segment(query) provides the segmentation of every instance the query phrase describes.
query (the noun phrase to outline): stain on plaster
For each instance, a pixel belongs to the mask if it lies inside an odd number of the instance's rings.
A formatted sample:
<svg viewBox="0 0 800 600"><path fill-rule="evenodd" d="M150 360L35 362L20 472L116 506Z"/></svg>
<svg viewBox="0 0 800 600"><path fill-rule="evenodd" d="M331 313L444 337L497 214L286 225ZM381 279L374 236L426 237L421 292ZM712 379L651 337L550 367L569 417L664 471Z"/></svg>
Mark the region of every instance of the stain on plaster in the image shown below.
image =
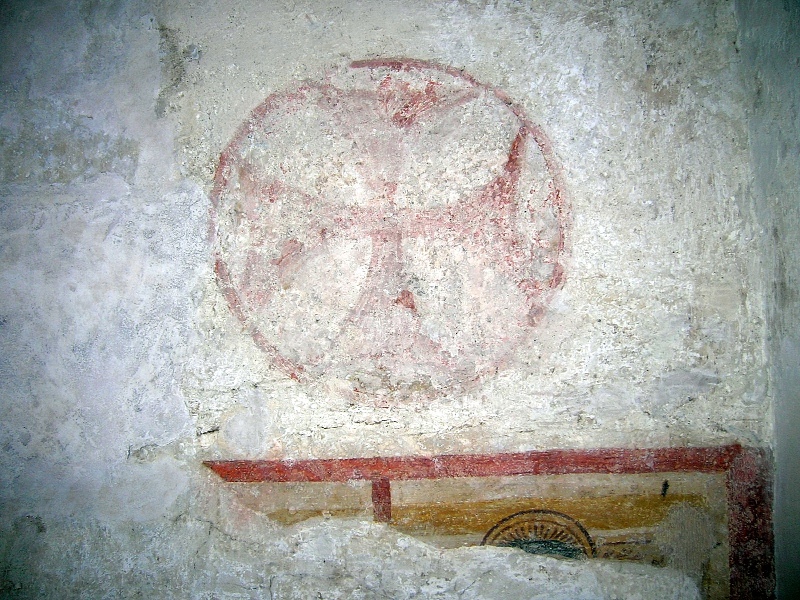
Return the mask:
<svg viewBox="0 0 800 600"><path fill-rule="evenodd" d="M93 115L76 113L57 99L27 100L0 112L0 183L59 183L66 184L88 180L102 174L115 174L121 176L127 183L132 183L138 164L140 142L122 135L110 134L93 125Z"/></svg>
<svg viewBox="0 0 800 600"><path fill-rule="evenodd" d="M162 118L169 112L175 110L174 101L181 89L187 77L187 65L193 62L199 62L203 51L195 44L189 44L182 48L178 30L160 24L158 28L159 36L159 57L161 62L162 80L162 85L156 100L155 110L157 117Z"/></svg>

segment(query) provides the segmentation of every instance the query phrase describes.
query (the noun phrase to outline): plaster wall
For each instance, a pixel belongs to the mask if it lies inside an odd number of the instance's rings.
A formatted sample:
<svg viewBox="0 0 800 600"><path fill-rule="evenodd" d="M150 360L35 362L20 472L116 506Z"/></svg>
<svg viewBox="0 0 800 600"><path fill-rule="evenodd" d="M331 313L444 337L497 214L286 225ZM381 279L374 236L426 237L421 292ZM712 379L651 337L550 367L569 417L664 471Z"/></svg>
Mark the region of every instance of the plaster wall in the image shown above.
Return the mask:
<svg viewBox="0 0 800 600"><path fill-rule="evenodd" d="M579 572L566 563L488 548L440 550L361 519L315 521L287 527L260 515L200 463L212 458L300 458L506 452L548 448L645 447L730 444L769 446L773 443L772 395L791 389L792 323L778 318L793 292L791 159L783 160L782 186L769 192L770 170L785 117L778 91L766 93L775 108L763 108L763 95L743 73L755 68L771 86L777 80L755 49L744 66L739 46L744 34L757 49L763 34L748 17L739 25L731 2L430 3L426 2L80 2L3 5L0 114L1 444L3 592L12 597L265 597L352 596L511 597L694 597L697 582L678 572L599 563ZM212 188L220 155L256 106L270 95L346 73L353 60L404 57L446 65L504 93L550 140L565 198L564 278L502 366L470 383L427 395L371 393L361 397L325 371L299 383L281 370L235 313L214 268L215 239L209 232ZM773 218L780 230L774 256L761 240ZM787 286L770 293L773 260L785 270ZM766 347L779 357L771 388ZM790 469L791 448L779 445L779 464ZM778 418L797 416L784 399Z"/></svg>
<svg viewBox="0 0 800 600"><path fill-rule="evenodd" d="M800 413L798 367L798 272L797 245L800 199L798 195L798 107L800 83L797 26L800 13L796 3L760 3L742 2L738 7L741 37L746 58L744 65L745 81L757 91L750 118L751 140L759 218L765 225L764 262L767 266L768 346L774 387L775 447L777 465L775 508L776 561L779 598L792 598L800 594L798 539L800 518L800 505L794 482L800 473L798 469Z"/></svg>

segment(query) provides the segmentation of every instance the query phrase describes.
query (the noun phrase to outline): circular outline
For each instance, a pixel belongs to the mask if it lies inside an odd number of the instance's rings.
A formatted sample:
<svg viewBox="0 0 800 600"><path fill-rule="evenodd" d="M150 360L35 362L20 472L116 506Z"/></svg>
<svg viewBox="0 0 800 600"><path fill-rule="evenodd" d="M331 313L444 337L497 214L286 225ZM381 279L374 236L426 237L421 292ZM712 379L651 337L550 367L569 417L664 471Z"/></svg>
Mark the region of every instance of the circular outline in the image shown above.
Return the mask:
<svg viewBox="0 0 800 600"><path fill-rule="evenodd" d="M550 296L557 289L563 286L565 279L563 260L565 256L569 229L568 206L562 178L562 168L554 153L551 141L541 128L528 119L521 108L511 100L507 94L498 88L481 83L462 70L432 62L413 59L372 59L352 61L348 67L352 69L365 69L387 68L393 71L410 71L433 70L464 80L473 86L489 92L505 104L521 123L520 132L526 130L541 151L552 186L546 201L555 208L558 224L558 244L553 265L553 274L545 291ZM218 210L219 198L228 183L227 171L234 160L233 155L240 145L253 131L259 121L282 100L307 91L312 84L302 83L292 91L273 93L254 109L243 124L238 127L233 137L220 155L210 195L211 204L210 208L209 239L212 246L216 245L218 229ZM239 293L233 283L220 249L215 247L213 251L214 269L219 285L231 311L247 329L257 346L269 356L275 366L296 381L308 380L304 366L283 356L250 321ZM486 373L481 371L466 383L472 383L480 379ZM543 295L541 304L546 304L547 296Z"/></svg>

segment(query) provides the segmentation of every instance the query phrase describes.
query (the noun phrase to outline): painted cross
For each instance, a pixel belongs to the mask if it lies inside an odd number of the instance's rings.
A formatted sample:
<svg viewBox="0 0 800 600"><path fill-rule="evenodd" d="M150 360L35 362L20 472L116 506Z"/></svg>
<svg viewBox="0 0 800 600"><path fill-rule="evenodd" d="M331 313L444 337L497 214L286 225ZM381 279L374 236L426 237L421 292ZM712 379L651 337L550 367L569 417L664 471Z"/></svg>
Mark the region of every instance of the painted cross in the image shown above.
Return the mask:
<svg viewBox="0 0 800 600"><path fill-rule="evenodd" d="M256 343L278 367L297 380L326 376L352 395L367 394L399 398L426 397L465 386L506 365L542 316L552 291L563 283L567 213L559 169L547 137L503 92L480 84L462 71L414 60L360 61L318 83L305 84L292 91L271 96L253 112L221 155L212 192L212 224L218 281L232 311L248 329Z"/></svg>

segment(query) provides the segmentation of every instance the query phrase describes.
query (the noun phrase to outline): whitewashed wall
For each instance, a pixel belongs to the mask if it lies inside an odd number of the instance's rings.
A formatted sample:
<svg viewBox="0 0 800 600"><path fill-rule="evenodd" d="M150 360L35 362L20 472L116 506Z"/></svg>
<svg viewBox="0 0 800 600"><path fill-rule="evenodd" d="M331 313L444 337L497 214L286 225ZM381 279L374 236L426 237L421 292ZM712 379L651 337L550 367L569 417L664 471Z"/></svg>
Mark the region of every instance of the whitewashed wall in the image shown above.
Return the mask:
<svg viewBox="0 0 800 600"><path fill-rule="evenodd" d="M518 559L491 584L487 572L508 557L495 551L441 552L365 523L318 523L284 530L249 512L200 463L205 458L358 456L551 448L772 443L771 396L765 352L765 276L747 124L758 91L741 77L740 43L732 3L688 0L680 3L636 2L449 3L407 2L132 2L7 4L3 9L0 124L0 279L0 354L3 592L15 597L92 595L170 597L292 597L296 590L363 590L364 597L453 596L469 588L474 597L526 597L534 583L517 581ZM467 390L418 401L351 402L325 379L299 384L274 367L229 309L214 274L208 230L211 185L218 157L251 110L270 94L320 79L358 58L409 57L450 65L506 92L549 136L560 163L571 215L565 283L508 367ZM614 574L605 565L585 574L584 598L611 597L613 585L653 585L647 597L689 597L691 584L639 573ZM546 594L574 598L577 591L555 587ZM541 559L553 573L567 568Z"/></svg>

